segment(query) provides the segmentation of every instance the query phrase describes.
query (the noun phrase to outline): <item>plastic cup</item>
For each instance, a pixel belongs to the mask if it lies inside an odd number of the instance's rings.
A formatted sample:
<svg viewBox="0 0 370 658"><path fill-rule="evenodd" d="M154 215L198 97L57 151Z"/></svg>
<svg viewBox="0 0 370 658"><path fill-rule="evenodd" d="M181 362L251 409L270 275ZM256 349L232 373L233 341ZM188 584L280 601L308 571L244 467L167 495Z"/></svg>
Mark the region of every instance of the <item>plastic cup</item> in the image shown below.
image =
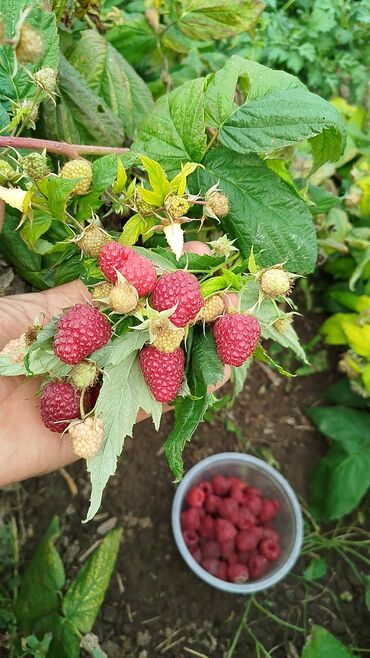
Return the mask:
<svg viewBox="0 0 370 658"><path fill-rule="evenodd" d="M285 577L291 570L299 556L303 538L303 520L300 506L293 490L285 478L277 471L261 459L240 453L227 452L211 456L201 461L189 470L177 488L172 507L172 525L174 537L178 548L184 560L196 575L211 586L224 591L236 594L252 594L273 586ZM209 573L193 558L184 541L180 524L180 513L186 508L185 499L189 489L204 480L211 480L214 475L232 476L239 477L250 485L260 488L264 497L277 499L281 505L273 523L281 539L281 556L276 562L272 562L270 571L261 579L241 584L230 583L217 578Z"/></svg>

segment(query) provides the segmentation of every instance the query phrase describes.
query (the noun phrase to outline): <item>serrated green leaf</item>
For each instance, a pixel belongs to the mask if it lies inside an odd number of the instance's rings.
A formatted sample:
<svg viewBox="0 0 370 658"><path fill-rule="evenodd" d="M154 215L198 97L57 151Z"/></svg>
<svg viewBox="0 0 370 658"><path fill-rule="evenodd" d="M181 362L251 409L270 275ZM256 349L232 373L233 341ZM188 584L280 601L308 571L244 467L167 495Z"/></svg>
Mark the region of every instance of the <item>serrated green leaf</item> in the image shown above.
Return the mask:
<svg viewBox="0 0 370 658"><path fill-rule="evenodd" d="M204 97L203 92L204 80L200 78L195 80L191 80L157 101L149 117L145 119L139 130L137 139L132 146L133 150L140 154L144 153L160 162L169 175L175 175L184 163L188 161L201 162L206 148L206 138L204 116Z"/></svg>
<svg viewBox="0 0 370 658"><path fill-rule="evenodd" d="M80 570L66 592L63 603L63 610L66 617L71 624L82 633L87 633L91 631L103 601L111 577L118 552L122 533L122 529L116 529L109 533L102 541L93 554Z"/></svg>
<svg viewBox="0 0 370 658"><path fill-rule="evenodd" d="M146 223L145 219L138 214L136 214L131 217L127 221L124 226L121 234L118 240L118 242L123 244L127 246L131 246L135 244L138 240L140 236L145 232L146 228Z"/></svg>
<svg viewBox="0 0 370 658"><path fill-rule="evenodd" d="M15 363L12 358L11 354L0 354L0 376L13 376L26 375L27 371L23 362L19 363Z"/></svg>
<svg viewBox="0 0 370 658"><path fill-rule="evenodd" d="M118 456L121 454L125 437L131 436L138 412L142 409L152 416L154 425L158 430L162 409L162 405L155 401L151 395L143 377L137 358L138 344L142 345L148 340L147 332L130 332L121 338L116 339L113 343L120 341L121 346L118 352L112 351L107 359L104 354L104 371L103 382L96 407L96 415L102 418L104 425L104 441L102 447L96 456L88 460L87 466L90 473L92 489L90 499L90 505L86 520L91 520L99 508L104 488L109 478L116 470ZM98 364L102 363L96 354L92 356ZM117 362L118 354L125 355ZM101 348L100 356L105 348Z"/></svg>
<svg viewBox="0 0 370 658"><path fill-rule="evenodd" d="M299 198L289 186L271 171L265 165L255 154L238 155L222 146L208 152L203 162L205 169L199 169L191 177L192 191L196 192L200 189L204 192L214 184L219 182L219 188L229 196L231 210L227 216L220 221L230 239L237 239L236 245L244 257L248 258L252 244L262 268L284 261L290 271L302 274L313 271L316 263L317 249L316 235L313 222L307 206L303 200Z"/></svg>
<svg viewBox="0 0 370 658"><path fill-rule="evenodd" d="M106 35L107 38L121 54L128 61L134 66L140 65L157 49L157 35L149 24L144 15L138 14L135 15L127 14L124 25L120 25L109 30Z"/></svg>
<svg viewBox="0 0 370 658"><path fill-rule="evenodd" d="M326 574L327 570L327 564L325 559L321 558L313 558L305 569L303 573L306 579L313 580L317 580L321 578Z"/></svg>
<svg viewBox="0 0 370 658"><path fill-rule="evenodd" d="M140 156L140 159L148 175L150 185L151 185L153 192L150 203L159 206L163 204L165 198L170 190L170 184L164 171L160 164L151 158L144 156Z"/></svg>
<svg viewBox="0 0 370 658"><path fill-rule="evenodd" d="M113 194L117 194L122 193L122 192L126 185L127 181L127 174L121 159L118 159L117 174L116 179L112 186L112 190Z"/></svg>
<svg viewBox="0 0 370 658"><path fill-rule="evenodd" d="M261 345L259 344L253 354L253 358L255 358L260 361L269 365L276 369L281 375L288 377L295 377L292 373L287 372L284 368L275 362Z"/></svg>
<svg viewBox="0 0 370 658"><path fill-rule="evenodd" d="M20 231L22 238L31 249L34 249L36 244L40 237L46 233L49 229L53 220L51 215L44 214L36 211L32 220L25 223L22 227Z"/></svg>
<svg viewBox="0 0 370 658"><path fill-rule="evenodd" d="M192 39L204 40L213 39L221 39L233 36L252 28L263 9L264 4L258 0L242 0L239 2L236 0L229 0L227 4L221 0L181 0L180 18L177 24L180 29L184 34Z"/></svg>
<svg viewBox="0 0 370 658"><path fill-rule="evenodd" d="M63 564L54 544L60 535L60 530L58 518L54 517L21 578L15 609L17 618L21 629L26 632L31 632L36 622L46 615L59 610L60 604L59 590L64 586L65 578Z"/></svg>
<svg viewBox="0 0 370 658"><path fill-rule="evenodd" d="M368 413L359 411L344 407L337 406L331 407L315 407L311 408L306 412L309 417L315 424L321 432L337 443L348 455L356 452L370 442L370 430L369 417Z"/></svg>
<svg viewBox="0 0 370 658"><path fill-rule="evenodd" d="M328 161L337 161L344 151L346 134L343 120L333 106L318 96L303 89L290 89L281 91L275 91L259 99L248 101L227 118L220 131L219 138L223 145L232 150L242 154L250 152L271 152L277 149L296 144L308 139L312 139L312 146L316 167Z"/></svg>
<svg viewBox="0 0 370 658"><path fill-rule="evenodd" d="M182 165L181 172L176 175L170 182L170 191L175 193L179 195L183 195L185 193L187 181L187 177L197 169L201 165L197 163L188 162Z"/></svg>
<svg viewBox="0 0 370 658"><path fill-rule="evenodd" d="M156 268L163 272L169 272L178 270L176 266L171 258L170 253L164 249L154 250L149 250L145 248L141 247L135 247L135 251L149 259L154 264Z"/></svg>
<svg viewBox="0 0 370 658"><path fill-rule="evenodd" d="M323 628L319 626L314 626L312 631L303 649L302 658L355 658L351 651L336 638Z"/></svg>
<svg viewBox="0 0 370 658"><path fill-rule="evenodd" d="M47 188L48 206L53 216L62 221L65 219L64 214L67 202L72 191L79 179L66 179L51 175L47 180Z"/></svg>
<svg viewBox="0 0 370 658"><path fill-rule="evenodd" d="M357 507L364 495L368 492L370 485L370 445L368 447L348 455L332 470L330 480L330 486L328 489L326 507L329 520L340 519Z"/></svg>

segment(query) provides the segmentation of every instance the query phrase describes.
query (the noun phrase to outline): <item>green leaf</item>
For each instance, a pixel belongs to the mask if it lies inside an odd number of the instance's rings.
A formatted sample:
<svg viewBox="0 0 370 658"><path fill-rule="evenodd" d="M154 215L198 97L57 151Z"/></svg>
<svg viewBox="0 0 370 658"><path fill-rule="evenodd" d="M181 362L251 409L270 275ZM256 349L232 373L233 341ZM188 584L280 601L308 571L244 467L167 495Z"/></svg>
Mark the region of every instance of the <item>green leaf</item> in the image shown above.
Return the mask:
<svg viewBox="0 0 370 658"><path fill-rule="evenodd" d="M22 238L30 248L30 249L34 249L36 244L40 237L46 233L49 229L51 225L52 219L50 215L43 214L36 211L32 221L33 222L29 221L24 224L20 232Z"/></svg>
<svg viewBox="0 0 370 658"><path fill-rule="evenodd" d="M64 179L57 176L50 176L47 180L47 186L48 206L52 214L63 222L65 218L64 216L65 208L71 192L75 185L78 179Z"/></svg>
<svg viewBox="0 0 370 658"><path fill-rule="evenodd" d="M128 13L125 17L125 23L107 31L106 37L121 54L122 56L134 66L142 65L144 60L150 56L157 47L157 35L149 24L144 15L140 14L132 16Z"/></svg>
<svg viewBox="0 0 370 658"><path fill-rule="evenodd" d="M124 138L121 121L106 104L103 99L94 94L82 77L62 55L59 68L59 81L58 85L59 97L56 106L49 100L43 104L43 131L48 138L70 143L85 144L93 144L109 146L121 146Z"/></svg>
<svg viewBox="0 0 370 658"><path fill-rule="evenodd" d="M204 99L203 92L204 80L200 78L188 82L158 100L149 116L145 119L139 130L137 139L132 146L133 150L139 153L144 153L161 163L168 174L177 174L182 164L188 161L201 162L206 146L206 138L204 118Z"/></svg>
<svg viewBox="0 0 370 658"><path fill-rule="evenodd" d="M123 244L127 246L131 246L135 244L138 240L140 236L146 231L146 223L145 219L138 214L136 214L131 217L127 221L124 226L121 234L118 240L118 242Z"/></svg>
<svg viewBox="0 0 370 658"><path fill-rule="evenodd" d="M149 181L153 191L151 203L155 205L162 205L166 196L170 190L170 184L164 171L160 164L154 160L148 157L140 156L140 159L148 175Z"/></svg>
<svg viewBox="0 0 370 658"><path fill-rule="evenodd" d="M325 559L321 558L313 558L305 569L303 573L306 579L311 580L317 580L321 578L326 574L327 570L327 564Z"/></svg>
<svg viewBox="0 0 370 658"><path fill-rule="evenodd" d="M39 637L47 632L52 633L52 640L48 654L48 658L80 658L80 637L74 625L67 619L58 614L54 613L44 617L35 625L35 632Z"/></svg>
<svg viewBox="0 0 370 658"><path fill-rule="evenodd" d="M253 27L264 6L263 2L250 0L230 0L226 3L221 0L182 0L180 8L180 18L178 22L178 26L183 33L192 39L204 40L223 39L247 31Z"/></svg>
<svg viewBox="0 0 370 658"><path fill-rule="evenodd" d="M65 578L63 563L54 545L60 534L60 530L58 518L54 517L21 578L15 609L18 622L22 630L26 632L31 632L36 622L41 618L53 612L58 612L60 605L59 590L64 586Z"/></svg>
<svg viewBox="0 0 370 658"><path fill-rule="evenodd" d="M302 274L313 271L316 263L317 251L316 235L313 222L307 206L284 181L271 171L266 166L255 154L238 155L222 146L208 152L203 162L205 169L199 169L190 177L193 192L205 191L218 182L221 190L229 196L231 210L228 215L221 220L222 225L229 238L237 240L237 246L244 257L248 259L252 245L262 268L284 261L288 270Z"/></svg>
<svg viewBox="0 0 370 658"><path fill-rule="evenodd" d="M116 529L109 533L101 542L98 548L80 570L72 582L65 595L63 605L64 614L74 627L82 633L87 633L91 631L105 596L117 557L122 533L122 529Z"/></svg>
<svg viewBox="0 0 370 658"><path fill-rule="evenodd" d="M176 271L177 267L171 257L171 253L164 249L160 248L154 250L150 250L142 247L135 247L135 251L152 261L156 268L162 272L167 272Z"/></svg>
<svg viewBox="0 0 370 658"><path fill-rule="evenodd" d="M3 354L5 355L0 354L0 376L16 376L23 375L27 374L27 371L23 363L24 362L16 363L14 362L10 354Z"/></svg>
<svg viewBox="0 0 370 658"><path fill-rule="evenodd" d="M249 371L249 369L252 363L252 358L248 358L240 367L231 367L231 380L233 384L233 393L234 397L240 394L244 389L245 384Z"/></svg>
<svg viewBox="0 0 370 658"><path fill-rule="evenodd" d="M370 404L370 400L365 399L354 393L351 388L349 380L347 378L337 381L326 389L324 395L324 399L335 404L361 408L367 408Z"/></svg>
<svg viewBox="0 0 370 658"><path fill-rule="evenodd" d="M275 369L282 375L288 377L294 377L294 375L285 370L283 367L276 363L263 347L259 343L256 349L254 353L253 352L253 357L262 362L273 367Z"/></svg>
<svg viewBox="0 0 370 658"><path fill-rule="evenodd" d="M365 588L365 600L366 606L368 611L370 611L370 575L365 575L363 576Z"/></svg>
<svg viewBox="0 0 370 658"><path fill-rule="evenodd" d="M87 466L90 473L92 489L90 500L90 506L86 520L91 520L99 508L104 488L109 478L116 470L118 456L121 454L125 437L131 436L138 412L142 409L152 416L154 426L158 429L162 409L162 405L155 401L151 395L142 375L137 358L137 352L148 339L147 333L143 331L137 332L132 331L114 341L111 347L103 348L94 354L93 358L100 366L104 365L104 377L96 408L96 414L102 418L105 431L103 444L98 454L87 461ZM113 346L118 341L121 347L118 352Z"/></svg>
<svg viewBox="0 0 370 658"><path fill-rule="evenodd" d="M127 63L119 52L96 30L87 30L82 33L69 59L71 63L82 76L96 96L101 97L112 111L120 118L123 129L126 135L132 139L137 127L153 105L152 98L149 89L133 68Z"/></svg>
<svg viewBox="0 0 370 658"><path fill-rule="evenodd" d="M191 352L191 362L189 382L191 396L177 398L175 405L175 421L174 426L165 443L166 456L170 467L177 481L181 480L184 468L182 454L186 444L191 438L199 424L202 420L212 398L207 392L208 386L222 380L223 376L223 366L217 354L213 337L210 331L205 334L197 335L194 339Z"/></svg>
<svg viewBox="0 0 370 658"><path fill-rule="evenodd" d="M329 520L339 519L349 513L357 507L363 497L368 492L370 485L370 445L367 448L351 454L346 457L332 470L326 506Z"/></svg>
<svg viewBox="0 0 370 658"><path fill-rule="evenodd" d="M349 454L355 453L368 443L370 448L370 426L368 413L359 411L344 407L336 406L331 407L313 407L306 412L309 417L315 424L321 432L337 443L343 450Z"/></svg>
<svg viewBox="0 0 370 658"><path fill-rule="evenodd" d="M275 91L259 99L248 101L234 112L224 123L219 134L219 138L223 145L239 153L258 152L270 152L291 145L299 143L307 139L312 139L312 146L316 167L328 161L337 161L344 151L346 134L343 121L335 108L320 97L303 89L290 89L281 91Z"/></svg>
<svg viewBox="0 0 370 658"><path fill-rule="evenodd" d="M335 637L322 627L318 626L314 626L310 635L303 649L302 658L354 658L352 652Z"/></svg>

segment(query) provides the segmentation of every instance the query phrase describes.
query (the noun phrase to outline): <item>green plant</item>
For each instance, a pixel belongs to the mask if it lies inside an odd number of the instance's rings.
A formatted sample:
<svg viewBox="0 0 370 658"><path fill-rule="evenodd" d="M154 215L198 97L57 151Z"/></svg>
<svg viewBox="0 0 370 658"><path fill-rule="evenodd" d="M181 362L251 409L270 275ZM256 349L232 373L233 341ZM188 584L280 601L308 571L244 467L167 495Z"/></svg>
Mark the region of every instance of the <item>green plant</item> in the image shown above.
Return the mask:
<svg viewBox="0 0 370 658"><path fill-rule="evenodd" d="M93 554L85 563L67 586L63 563L55 545L60 535L59 519L55 516L24 570L20 566L20 549L16 523L14 519L2 526L0 541L0 549L2 553L2 568L0 610L1 637L2 646L9 649L9 658L21 658L32 655L36 658L79 658L81 643L88 645L84 638L91 630L103 601L109 582L119 547L121 530L114 530L105 537ZM92 655L98 658L104 655L96 649Z"/></svg>

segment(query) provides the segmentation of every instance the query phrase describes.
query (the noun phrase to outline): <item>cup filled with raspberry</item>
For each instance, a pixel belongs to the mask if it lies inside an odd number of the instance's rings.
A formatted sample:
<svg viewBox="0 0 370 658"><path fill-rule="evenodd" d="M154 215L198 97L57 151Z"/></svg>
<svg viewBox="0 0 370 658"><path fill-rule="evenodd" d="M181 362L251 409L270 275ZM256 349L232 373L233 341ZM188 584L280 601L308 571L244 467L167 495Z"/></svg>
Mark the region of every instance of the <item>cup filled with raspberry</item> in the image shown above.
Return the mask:
<svg viewBox="0 0 370 658"><path fill-rule="evenodd" d="M275 469L262 460L250 455L238 453L220 453L204 459L189 470L179 485L174 498L172 510L172 523L175 540L181 554L188 565L199 577L212 586L225 591L237 593L252 593L271 587L287 575L299 556L303 537L303 521L300 506L293 490L285 478Z"/></svg>

